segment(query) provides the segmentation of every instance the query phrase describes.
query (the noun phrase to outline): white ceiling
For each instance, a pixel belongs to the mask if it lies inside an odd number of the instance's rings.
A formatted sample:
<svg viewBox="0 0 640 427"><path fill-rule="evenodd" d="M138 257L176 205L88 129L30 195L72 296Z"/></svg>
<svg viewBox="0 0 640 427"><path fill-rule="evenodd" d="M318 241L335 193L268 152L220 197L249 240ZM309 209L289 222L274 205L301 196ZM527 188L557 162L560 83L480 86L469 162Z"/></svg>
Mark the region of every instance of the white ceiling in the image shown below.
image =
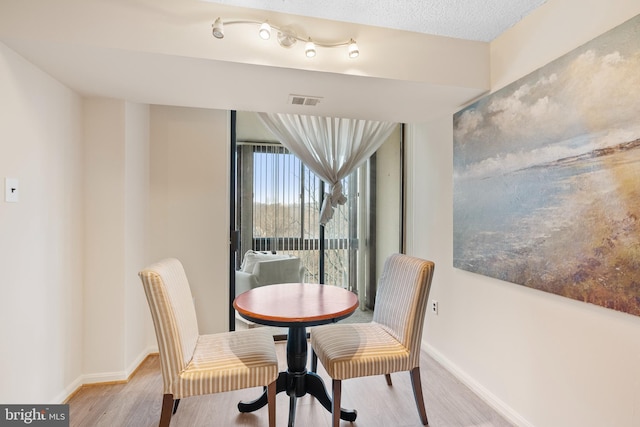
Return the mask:
<svg viewBox="0 0 640 427"><path fill-rule="evenodd" d="M216 3L274 11L284 13L374 26L464 39L489 42L494 39L542 4L547 0L347 0L210 0Z"/></svg>
<svg viewBox="0 0 640 427"><path fill-rule="evenodd" d="M254 111L265 111L364 118L404 122L417 122L455 112L461 105L489 90L489 46L487 42L518 21L544 1L538 0L437 0L340 1L238 0L232 1L182 0L1 0L0 5L0 41L59 81L83 95L110 97L143 103ZM357 38L361 54L356 60L348 59L340 49L322 49L312 61L304 57L301 46L285 50L272 40L266 43L256 37L255 30L231 26L225 28L226 37L220 41L211 36L211 25L218 15L224 19L268 20L326 40ZM323 98L316 107L291 106L288 102L290 94L317 96Z"/></svg>

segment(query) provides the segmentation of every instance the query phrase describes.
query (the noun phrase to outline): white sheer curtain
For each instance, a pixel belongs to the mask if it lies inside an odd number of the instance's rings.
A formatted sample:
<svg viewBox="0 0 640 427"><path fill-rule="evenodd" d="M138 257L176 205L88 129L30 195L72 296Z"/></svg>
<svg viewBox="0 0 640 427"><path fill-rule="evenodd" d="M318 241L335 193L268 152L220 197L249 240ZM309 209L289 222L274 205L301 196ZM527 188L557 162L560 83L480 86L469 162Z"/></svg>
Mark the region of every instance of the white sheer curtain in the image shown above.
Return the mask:
<svg viewBox="0 0 640 427"><path fill-rule="evenodd" d="M342 191L342 180L355 170L372 155L387 139L395 127L395 123L339 118L285 114L257 113L262 122L278 139L310 169L331 187L325 196L320 215L320 222L323 226L332 218L334 209L347 201Z"/></svg>

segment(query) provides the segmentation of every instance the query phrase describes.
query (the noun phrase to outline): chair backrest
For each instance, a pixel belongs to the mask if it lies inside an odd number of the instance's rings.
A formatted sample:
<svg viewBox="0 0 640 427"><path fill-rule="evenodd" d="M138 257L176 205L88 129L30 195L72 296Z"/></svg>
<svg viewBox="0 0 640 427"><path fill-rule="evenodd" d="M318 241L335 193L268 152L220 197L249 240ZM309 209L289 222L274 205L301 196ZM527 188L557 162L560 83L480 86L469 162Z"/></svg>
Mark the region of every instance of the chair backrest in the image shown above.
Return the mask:
<svg viewBox="0 0 640 427"><path fill-rule="evenodd" d="M426 309L434 268L433 262L400 254L393 254L386 260L379 280L373 317L373 321L382 325L411 352L412 365L417 366Z"/></svg>
<svg viewBox="0 0 640 427"><path fill-rule="evenodd" d="M163 260L147 267L139 273L146 294L154 324L159 350L165 388L165 392L169 392L173 382L177 375L191 360L199 335L196 314L188 281L182 264L176 259L171 258Z"/></svg>

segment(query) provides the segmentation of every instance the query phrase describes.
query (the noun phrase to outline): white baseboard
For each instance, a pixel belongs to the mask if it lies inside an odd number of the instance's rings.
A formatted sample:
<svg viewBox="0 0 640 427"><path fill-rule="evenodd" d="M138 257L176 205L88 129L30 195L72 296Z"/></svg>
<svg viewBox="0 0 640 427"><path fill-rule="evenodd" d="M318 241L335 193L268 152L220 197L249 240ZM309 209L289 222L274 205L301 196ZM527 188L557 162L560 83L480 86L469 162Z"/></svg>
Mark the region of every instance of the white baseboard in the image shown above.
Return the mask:
<svg viewBox="0 0 640 427"><path fill-rule="evenodd" d="M63 390L52 402L63 403L77 391L82 385L127 381L131 375L150 354L153 354L158 352L157 346L152 346L141 352L139 356L131 363L127 369L122 371L108 372L81 375Z"/></svg>
<svg viewBox="0 0 640 427"><path fill-rule="evenodd" d="M157 346L150 346L139 354L139 355L130 365L126 372L127 374L125 379L128 379L142 363L150 354L158 353L158 349Z"/></svg>
<svg viewBox="0 0 640 427"><path fill-rule="evenodd" d="M82 385L102 383L115 382L125 381L128 377L126 371L115 371L113 372L107 372L92 374L87 374L82 376Z"/></svg>
<svg viewBox="0 0 640 427"><path fill-rule="evenodd" d="M425 351L453 375L469 388L496 411L510 422L519 427L535 427L531 423L524 418L512 408L469 375L432 346L423 341L422 346L423 350Z"/></svg>
<svg viewBox="0 0 640 427"><path fill-rule="evenodd" d="M62 404L71 396L83 385L82 380L82 376L77 378L70 384L51 401L54 404Z"/></svg>

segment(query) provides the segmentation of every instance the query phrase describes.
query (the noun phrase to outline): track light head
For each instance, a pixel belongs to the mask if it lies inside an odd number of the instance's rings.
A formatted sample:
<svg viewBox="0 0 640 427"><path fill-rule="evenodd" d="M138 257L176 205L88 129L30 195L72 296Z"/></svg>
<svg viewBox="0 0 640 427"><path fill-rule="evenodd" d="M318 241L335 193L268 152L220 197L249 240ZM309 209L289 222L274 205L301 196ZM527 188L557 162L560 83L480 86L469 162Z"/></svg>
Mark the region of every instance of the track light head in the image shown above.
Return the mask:
<svg viewBox="0 0 640 427"><path fill-rule="evenodd" d="M215 38L222 39L224 38L224 28L223 23L220 17L218 17L212 26L212 33Z"/></svg>
<svg viewBox="0 0 640 427"><path fill-rule="evenodd" d="M309 39L305 45L305 54L308 58L312 58L315 57L316 53L316 49L315 45L311 39L310 37Z"/></svg>
<svg viewBox="0 0 640 427"><path fill-rule="evenodd" d="M261 24L259 31L259 35L263 40L267 40L270 39L271 33L271 27L268 22L265 22Z"/></svg>
<svg viewBox="0 0 640 427"><path fill-rule="evenodd" d="M353 39L351 39L348 45L348 57L352 59L358 57L359 55L359 49L356 43Z"/></svg>

